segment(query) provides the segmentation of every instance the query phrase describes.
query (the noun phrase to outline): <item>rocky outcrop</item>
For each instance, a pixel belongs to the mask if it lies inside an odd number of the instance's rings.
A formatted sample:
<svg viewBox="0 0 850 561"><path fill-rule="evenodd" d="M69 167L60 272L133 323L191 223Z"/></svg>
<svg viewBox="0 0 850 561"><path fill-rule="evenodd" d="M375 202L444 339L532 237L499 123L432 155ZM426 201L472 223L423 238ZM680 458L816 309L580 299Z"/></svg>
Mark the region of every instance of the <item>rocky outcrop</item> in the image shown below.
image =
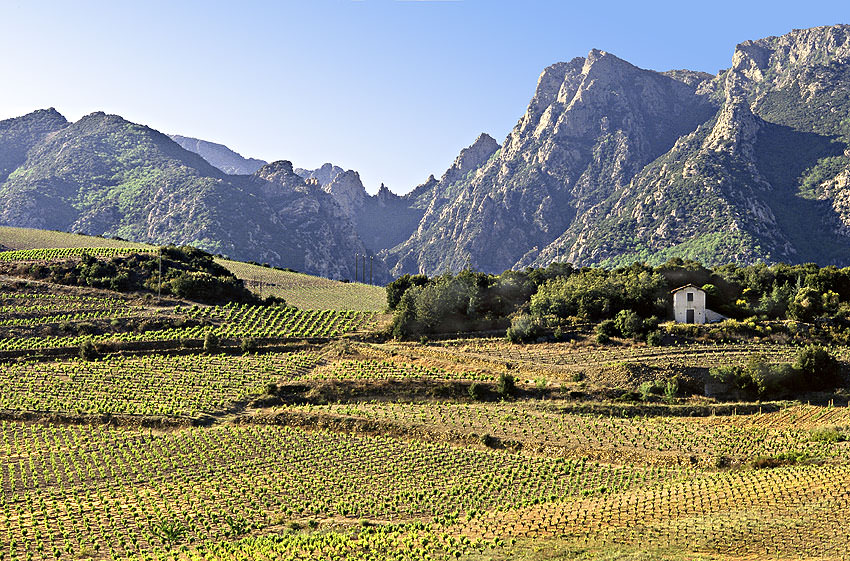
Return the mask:
<svg viewBox="0 0 850 561"><path fill-rule="evenodd" d="M542 264L560 255L576 263L626 264L634 260L662 260L675 255L696 258L707 262L756 261L817 262L850 265L846 204L849 199L842 175L848 171L847 134L841 134L841 123L850 116L848 51L848 26L795 31L785 36L745 42L736 48L732 67L701 87L724 101L715 116L691 134L679 140L669 152L645 168L611 198L579 218L563 235L529 263Z"/></svg>
<svg viewBox="0 0 850 561"><path fill-rule="evenodd" d="M321 167L314 170L309 170L302 168L296 168L295 172L305 179L316 179L321 186L325 186L332 182L337 176L345 171L341 168L330 163L324 163Z"/></svg>
<svg viewBox="0 0 850 561"><path fill-rule="evenodd" d="M634 260L660 261L676 255L710 262L773 260L850 264L848 166L847 148L850 132L850 42L847 25L803 30L737 45L730 69L713 76L684 69L660 73L638 68L604 51L593 50L586 56L545 68L527 109L498 152L471 173L452 175L450 185L432 178L411 194L424 216L409 239L384 253L393 273L454 271L468 264L490 272L566 259L578 264L627 264Z"/></svg>
<svg viewBox="0 0 850 561"><path fill-rule="evenodd" d="M425 215L410 240L387 252L387 259L394 273L413 272L433 273L448 268L456 270L468 265L494 272L510 268L522 261L532 259L540 250L554 241L581 215L627 184L641 168L668 150L681 135L689 133L717 110L709 96L697 94L700 79L683 80L638 68L604 51L593 50L586 57L550 66L541 74L535 94L526 112L498 150L494 142L487 142L487 158L462 176L454 171L464 159L460 158L438 185L421 191L418 196Z"/></svg>

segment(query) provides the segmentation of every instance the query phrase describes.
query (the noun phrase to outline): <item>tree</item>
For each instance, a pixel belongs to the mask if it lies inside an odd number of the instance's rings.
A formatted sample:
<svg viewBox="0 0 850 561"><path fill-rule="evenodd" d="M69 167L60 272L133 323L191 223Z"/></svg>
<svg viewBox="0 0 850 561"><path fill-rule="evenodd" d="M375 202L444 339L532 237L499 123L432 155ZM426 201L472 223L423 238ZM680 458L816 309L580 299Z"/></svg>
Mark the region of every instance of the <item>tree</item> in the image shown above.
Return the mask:
<svg viewBox="0 0 850 561"><path fill-rule="evenodd" d="M822 313L823 309L822 304L822 296L816 289L806 286L802 286L797 292L789 307L789 313L793 319L806 322L811 322Z"/></svg>

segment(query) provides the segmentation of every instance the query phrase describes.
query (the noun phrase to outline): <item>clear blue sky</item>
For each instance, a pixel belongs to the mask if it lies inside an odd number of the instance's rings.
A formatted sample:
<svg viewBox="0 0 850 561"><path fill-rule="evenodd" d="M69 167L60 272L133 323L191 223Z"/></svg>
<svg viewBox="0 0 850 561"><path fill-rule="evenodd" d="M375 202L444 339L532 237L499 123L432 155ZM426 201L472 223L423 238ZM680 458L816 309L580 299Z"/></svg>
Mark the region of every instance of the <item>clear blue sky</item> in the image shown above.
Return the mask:
<svg viewBox="0 0 850 561"><path fill-rule="evenodd" d="M587 54L592 47L608 51L639 66L657 70L687 68L714 73L729 66L735 43L813 26L850 22L850 1L765 2L628 2L515 0L316 0L264 2L204 0L74 1L0 0L0 77L0 120L52 105L72 121L100 109L164 131L223 143L243 154L268 160L289 159L297 166L316 167L327 161L359 171L370 193L383 181L395 192L406 192L432 173L439 177L458 153L484 131L501 142L523 113L544 66Z"/></svg>

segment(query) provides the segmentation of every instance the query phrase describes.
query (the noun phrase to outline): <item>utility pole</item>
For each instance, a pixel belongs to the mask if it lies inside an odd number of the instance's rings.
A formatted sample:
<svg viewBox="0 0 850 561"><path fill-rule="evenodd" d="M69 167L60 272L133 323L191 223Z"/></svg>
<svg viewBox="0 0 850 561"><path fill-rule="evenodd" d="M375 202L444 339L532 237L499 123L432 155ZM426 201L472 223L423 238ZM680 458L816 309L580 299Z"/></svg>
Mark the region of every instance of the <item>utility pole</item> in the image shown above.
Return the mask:
<svg viewBox="0 0 850 561"><path fill-rule="evenodd" d="M361 281L365 284L366 277L365 276L365 268L366 264L365 257L366 257L364 253L362 256L362 271L363 281Z"/></svg>
<svg viewBox="0 0 850 561"><path fill-rule="evenodd" d="M161 297L162 275L162 246L160 246L159 251L159 263L158 286L158 304L162 303L161 302Z"/></svg>
<svg viewBox="0 0 850 561"><path fill-rule="evenodd" d="M369 283L370 285L373 284L373 256L370 256L370 270Z"/></svg>
<svg viewBox="0 0 850 561"><path fill-rule="evenodd" d="M355 252L355 269L354 282L356 283L358 280L358 266L359 254Z"/></svg>

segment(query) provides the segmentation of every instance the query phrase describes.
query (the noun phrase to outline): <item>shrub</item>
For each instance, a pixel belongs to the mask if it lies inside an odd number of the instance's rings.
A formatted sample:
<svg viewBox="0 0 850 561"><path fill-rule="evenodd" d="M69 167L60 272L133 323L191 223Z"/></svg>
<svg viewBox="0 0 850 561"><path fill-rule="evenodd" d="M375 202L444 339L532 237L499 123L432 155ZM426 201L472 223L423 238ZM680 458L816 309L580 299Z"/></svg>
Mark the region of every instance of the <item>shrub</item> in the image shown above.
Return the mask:
<svg viewBox="0 0 850 561"><path fill-rule="evenodd" d="M680 386L679 381L677 377L674 377L666 381L664 392L666 401L673 401L677 396L679 392Z"/></svg>
<svg viewBox="0 0 850 561"><path fill-rule="evenodd" d="M642 383L639 387L639 392L641 396L644 401L648 401L652 395L660 395L665 390L660 381L647 381Z"/></svg>
<svg viewBox="0 0 850 561"><path fill-rule="evenodd" d="M646 338L647 345L653 347L657 347L662 346L663 341L663 337L660 331L651 331L651 332L647 334L647 340Z"/></svg>
<svg viewBox="0 0 850 561"><path fill-rule="evenodd" d="M840 363L823 347L811 345L799 351L795 364L769 364L761 355L755 354L751 356L744 367L731 366L711 369L710 374L715 380L732 385L750 395L761 397L777 397L792 392L801 392L822 390L834 387L840 380Z"/></svg>
<svg viewBox="0 0 850 561"><path fill-rule="evenodd" d="M834 443L848 441L848 435L846 429L832 426L833 427L821 427L810 430L810 440L814 441Z"/></svg>
<svg viewBox="0 0 850 561"><path fill-rule="evenodd" d="M246 337L241 340L240 344L240 348L243 353L248 353L256 351L258 347L258 343L254 338L250 337Z"/></svg>
<svg viewBox="0 0 850 561"><path fill-rule="evenodd" d="M84 339L80 345L79 352L79 357L84 360L94 360L99 354L95 345L91 339Z"/></svg>
<svg viewBox="0 0 850 561"><path fill-rule="evenodd" d="M498 380L497 389L498 394L503 398L514 396L516 390L515 381L513 375L505 373L501 373Z"/></svg>
<svg viewBox="0 0 850 561"><path fill-rule="evenodd" d="M526 315L522 315L513 319L510 327L507 331L507 338L513 343L519 343L532 341L538 338L542 332L542 327L537 319Z"/></svg>
<svg viewBox="0 0 850 561"><path fill-rule="evenodd" d="M841 369L839 361L823 347L818 345L809 345L798 351L794 366L802 372L804 380L805 389L812 390L820 390L834 388L840 381L840 373Z"/></svg>
<svg viewBox="0 0 850 561"><path fill-rule="evenodd" d="M472 382L468 388L468 393L471 398L476 401L480 401L484 399L485 393L485 387L481 384L477 382Z"/></svg>
<svg viewBox="0 0 850 561"><path fill-rule="evenodd" d="M641 333L643 325L643 321L638 314L631 310L624 309L618 312L615 317L614 322L616 329L623 337L630 338L637 338Z"/></svg>
<svg viewBox="0 0 850 561"><path fill-rule="evenodd" d="M618 331L615 321L609 319L601 322L596 326L595 330L598 335L604 335L610 338L616 335Z"/></svg>
<svg viewBox="0 0 850 561"><path fill-rule="evenodd" d="M220 343L220 339L214 332L210 331L206 333L203 344L204 351L209 352L213 352L219 349Z"/></svg>

